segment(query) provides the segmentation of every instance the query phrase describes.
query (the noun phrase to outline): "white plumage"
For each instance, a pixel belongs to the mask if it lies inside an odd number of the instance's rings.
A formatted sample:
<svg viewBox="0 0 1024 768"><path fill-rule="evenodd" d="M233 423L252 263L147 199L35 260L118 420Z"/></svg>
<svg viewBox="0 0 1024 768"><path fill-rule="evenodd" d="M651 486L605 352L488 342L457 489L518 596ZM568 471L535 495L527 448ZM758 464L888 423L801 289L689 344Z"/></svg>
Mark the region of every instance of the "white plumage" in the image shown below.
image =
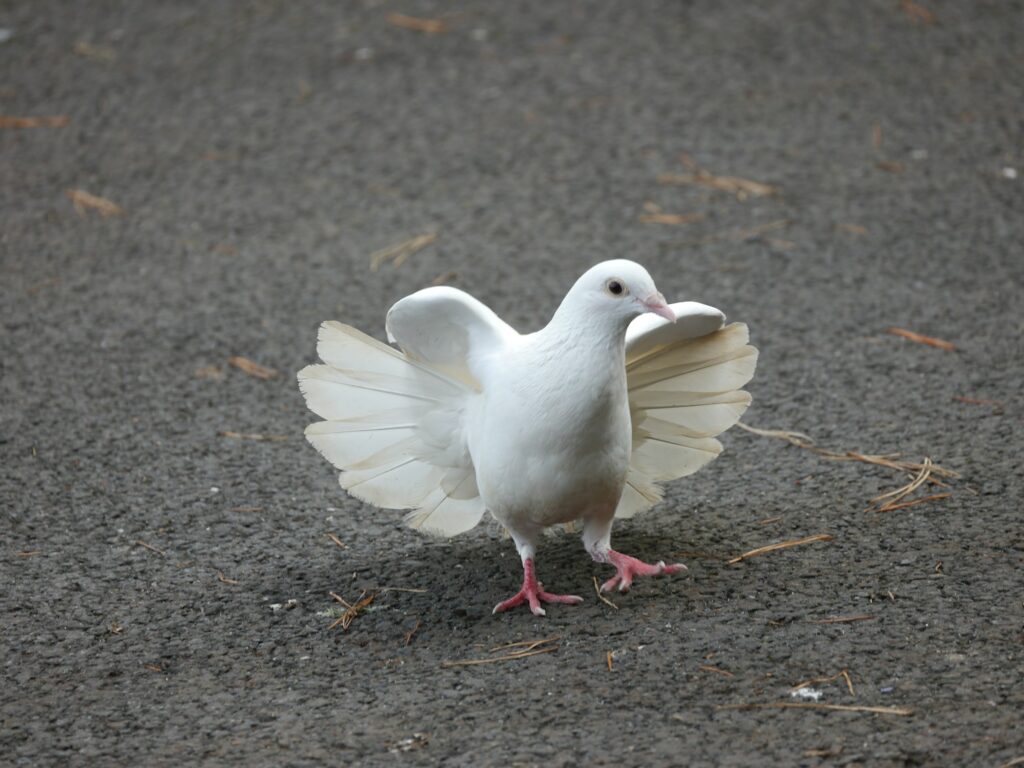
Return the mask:
<svg viewBox="0 0 1024 768"><path fill-rule="evenodd" d="M537 537L546 526L582 519L585 546L595 560L615 565L619 573L604 585L627 590L634 576L676 572L683 566L648 565L610 549L612 517L629 517L661 500L661 483L691 474L722 452L716 436L736 423L751 400L741 388L753 375L757 357L744 324L727 325L720 311L691 301L667 306L645 269L630 261L617 260L596 265L576 282L544 330L522 336L479 301L452 287L427 288L401 300L387 312L387 334L398 350L341 323L323 323L317 350L324 364L308 366L297 375L309 408L324 419L305 430L309 441L340 471L340 485L357 498L384 508L411 509L405 520L413 527L449 537L473 528L488 510L511 532L524 563L524 588L496 611L525 602L540 616L540 602L578 602L580 598L545 593L536 580L533 564Z"/></svg>

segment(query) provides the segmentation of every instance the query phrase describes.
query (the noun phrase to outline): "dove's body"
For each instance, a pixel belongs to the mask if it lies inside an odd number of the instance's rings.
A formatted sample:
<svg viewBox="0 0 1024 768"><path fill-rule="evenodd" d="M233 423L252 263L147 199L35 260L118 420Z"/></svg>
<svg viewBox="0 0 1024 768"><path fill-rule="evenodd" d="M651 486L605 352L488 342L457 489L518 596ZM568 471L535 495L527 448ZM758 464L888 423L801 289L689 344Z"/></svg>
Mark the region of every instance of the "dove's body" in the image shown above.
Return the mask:
<svg viewBox="0 0 1024 768"><path fill-rule="evenodd" d="M484 305L461 291L445 287L424 289L394 304L387 316L388 337L400 345L401 353L345 325L324 323L318 350L326 365L309 366L298 374L309 407L327 420L309 426L306 437L341 471L341 485L360 499L386 508L413 508L405 520L412 526L451 536L474 527L488 510L510 531L524 563L524 588L496 611L527 601L535 614L544 614L539 602L579 602L579 598L543 593L534 574L535 545L542 529L555 524L584 520L583 544L596 561L614 564L619 573L604 585L628 588L634 576L677 572L682 566L648 565L610 549L612 518L629 517L661 499L658 483L693 473L722 450L713 437L737 421L750 400L739 388L752 376L757 356L742 325L724 326L720 311L691 302L668 306L643 267L620 259L597 265L576 282L545 329L521 336Z"/></svg>
<svg viewBox="0 0 1024 768"><path fill-rule="evenodd" d="M541 331L524 337L495 362L495 369L486 382L489 394L478 407L469 443L481 496L490 512L510 530L534 534L544 527L594 516L610 519L619 500L629 466L631 447L631 429L624 362L624 334L595 325L575 330L554 323ZM502 435L500 440L487 440L490 435Z"/></svg>

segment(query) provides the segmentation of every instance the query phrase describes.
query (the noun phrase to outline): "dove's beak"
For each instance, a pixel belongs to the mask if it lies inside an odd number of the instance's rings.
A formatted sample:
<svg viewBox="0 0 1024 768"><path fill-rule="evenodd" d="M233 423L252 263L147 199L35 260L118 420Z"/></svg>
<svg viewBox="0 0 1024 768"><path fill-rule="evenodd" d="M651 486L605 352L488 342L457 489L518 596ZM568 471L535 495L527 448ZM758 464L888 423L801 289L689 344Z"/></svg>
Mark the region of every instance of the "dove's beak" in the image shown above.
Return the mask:
<svg viewBox="0 0 1024 768"><path fill-rule="evenodd" d="M655 293L642 302L647 311L654 313L673 323L678 319L671 307L667 304L664 296L660 293Z"/></svg>

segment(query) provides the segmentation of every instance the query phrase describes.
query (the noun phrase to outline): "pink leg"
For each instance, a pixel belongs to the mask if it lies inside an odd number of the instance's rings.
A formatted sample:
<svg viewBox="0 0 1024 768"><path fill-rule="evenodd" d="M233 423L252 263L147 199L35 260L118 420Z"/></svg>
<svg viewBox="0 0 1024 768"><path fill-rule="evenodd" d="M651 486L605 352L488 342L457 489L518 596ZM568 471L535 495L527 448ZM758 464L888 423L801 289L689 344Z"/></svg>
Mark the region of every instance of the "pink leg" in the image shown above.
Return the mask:
<svg viewBox="0 0 1024 768"><path fill-rule="evenodd" d="M554 594L543 591L543 585L538 582L535 575L534 563L532 557L524 560L524 575L523 586L517 594L495 606L493 613L504 612L527 601L533 614L537 616L545 616L545 610L541 607L540 602L571 604L577 604L583 602L582 597L571 595L562 595Z"/></svg>
<svg viewBox="0 0 1024 768"><path fill-rule="evenodd" d="M609 549L606 560L617 568L617 574L605 582L601 587L602 592L611 591L617 584L620 592L629 591L635 576L657 576L674 574L686 570L686 565L680 564L666 565L662 560L655 564L647 564L637 559Z"/></svg>

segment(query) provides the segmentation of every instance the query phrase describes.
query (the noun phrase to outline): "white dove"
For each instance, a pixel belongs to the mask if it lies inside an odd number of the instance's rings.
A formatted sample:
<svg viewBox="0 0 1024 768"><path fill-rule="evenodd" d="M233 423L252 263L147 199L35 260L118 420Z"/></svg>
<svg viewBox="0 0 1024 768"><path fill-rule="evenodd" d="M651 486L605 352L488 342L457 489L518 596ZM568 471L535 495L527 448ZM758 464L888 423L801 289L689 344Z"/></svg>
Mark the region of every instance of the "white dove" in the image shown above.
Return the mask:
<svg viewBox="0 0 1024 768"><path fill-rule="evenodd" d="M741 387L752 378L757 357L744 324L727 325L721 311L692 301L668 305L644 267L624 259L595 265L577 280L545 328L522 336L471 295L450 287L428 287L397 302L387 313L386 330L401 352L349 326L329 321L320 326L318 352L325 364L305 367L297 376L309 408L325 420L308 426L305 436L341 472L340 483L352 496L384 508L412 509L405 518L409 526L449 537L472 529L488 510L511 534L523 563L524 575L521 591L494 607L497 613L527 602L534 615L546 614L540 603L579 603L580 596L547 593L537 579L534 563L537 540L545 527L582 519L584 548L596 562L612 564L618 572L601 589L628 590L635 577L677 573L684 565L649 564L611 549L612 519L630 517L662 500L659 483L691 474L718 455L723 447L713 437L736 423L751 401Z"/></svg>

